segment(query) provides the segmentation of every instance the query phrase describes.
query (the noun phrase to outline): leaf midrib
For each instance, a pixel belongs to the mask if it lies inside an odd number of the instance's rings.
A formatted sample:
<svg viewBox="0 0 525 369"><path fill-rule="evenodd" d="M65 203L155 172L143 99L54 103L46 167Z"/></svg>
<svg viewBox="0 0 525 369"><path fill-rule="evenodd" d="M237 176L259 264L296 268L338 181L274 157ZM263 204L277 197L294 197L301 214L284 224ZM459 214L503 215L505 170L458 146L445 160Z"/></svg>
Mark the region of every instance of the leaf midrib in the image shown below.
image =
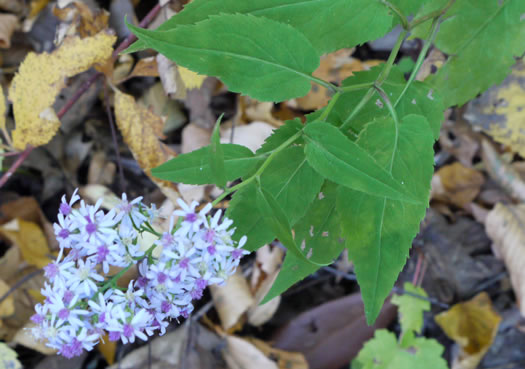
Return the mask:
<svg viewBox="0 0 525 369"><path fill-rule="evenodd" d="M174 47L179 48L185 50L197 51L201 51L205 53L230 56L235 57L253 62L258 62L269 65L277 69L281 69L298 75L311 81L315 81L315 79L310 75L282 64L278 64L267 60L233 52L225 51L221 51L212 49L191 47L187 46L183 46L175 43L169 43L163 40L155 39L148 35L142 36L154 40L154 42L161 43L170 47Z"/></svg>

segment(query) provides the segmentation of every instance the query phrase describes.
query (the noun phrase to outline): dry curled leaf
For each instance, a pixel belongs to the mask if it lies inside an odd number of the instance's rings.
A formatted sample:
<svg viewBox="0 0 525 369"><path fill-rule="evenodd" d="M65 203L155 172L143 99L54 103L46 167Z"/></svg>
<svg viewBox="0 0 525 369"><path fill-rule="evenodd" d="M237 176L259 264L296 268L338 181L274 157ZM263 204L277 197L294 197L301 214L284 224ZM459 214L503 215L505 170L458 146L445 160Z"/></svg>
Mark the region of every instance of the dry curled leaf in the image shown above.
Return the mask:
<svg viewBox="0 0 525 369"><path fill-rule="evenodd" d="M282 350L272 347L264 341L254 338L249 338L248 341L250 342L268 357L277 362L278 367L281 369L308 369L308 364L302 353L296 352L290 352Z"/></svg>
<svg viewBox="0 0 525 369"><path fill-rule="evenodd" d="M520 307L521 314L525 317L525 270L523 266L525 265L525 204L513 206L511 205L497 204L494 209L490 211L485 221L486 229L487 233L494 243L495 252L502 257L510 274L511 282Z"/></svg>
<svg viewBox="0 0 525 369"><path fill-rule="evenodd" d="M516 199L521 201L525 201L525 183L522 179L517 171L510 165L501 159L501 158L492 145L487 140L483 140L482 145L482 157L485 168L491 177L493 179L511 196Z"/></svg>
<svg viewBox="0 0 525 369"><path fill-rule="evenodd" d="M117 37L106 32L101 32L94 36L82 39L75 37L67 39L52 53L37 54L32 52L27 55L14 78L9 91L9 98L13 103L13 107L16 125L13 135L13 143L15 148L21 150L25 149L27 145L38 146L46 144L56 133L61 123L52 107L58 94L64 85L65 79L87 70L95 64L102 64L110 57L113 51L112 46Z"/></svg>
<svg viewBox="0 0 525 369"><path fill-rule="evenodd" d="M458 355L453 361L452 369L475 369L492 344L497 332L501 319L500 315L493 309L490 298L487 293L483 292L468 301L454 305L449 310L439 314L435 318L436 321L444 331L448 337L458 343L461 349Z"/></svg>
<svg viewBox="0 0 525 369"><path fill-rule="evenodd" d="M178 198L177 191L171 182L159 180L151 176L151 169L161 164L175 156L175 152L166 145L160 141L164 137L162 132L164 123L163 119L155 114L151 111L139 105L131 95L125 94L117 90L115 93L115 110L116 122L125 141L140 166L144 171L160 188L167 197L174 201Z"/></svg>
<svg viewBox="0 0 525 369"><path fill-rule="evenodd" d="M474 200L479 193L485 179L481 173L474 169L463 166L460 162L454 162L453 164L447 165L439 169L432 179L432 198L448 202L458 206L463 207Z"/></svg>

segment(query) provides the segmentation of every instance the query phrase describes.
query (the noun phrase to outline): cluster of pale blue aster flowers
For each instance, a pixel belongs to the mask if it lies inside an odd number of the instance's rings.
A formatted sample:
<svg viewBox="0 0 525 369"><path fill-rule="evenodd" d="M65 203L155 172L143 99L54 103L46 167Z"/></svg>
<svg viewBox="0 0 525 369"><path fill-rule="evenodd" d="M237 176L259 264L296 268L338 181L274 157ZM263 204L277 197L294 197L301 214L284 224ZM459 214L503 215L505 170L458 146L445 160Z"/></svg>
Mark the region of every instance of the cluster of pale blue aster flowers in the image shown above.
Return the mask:
<svg viewBox="0 0 525 369"><path fill-rule="evenodd" d="M163 335L170 320L189 316L193 309L192 300L201 298L204 290L209 284L222 284L238 267L241 257L249 252L241 248L247 240L243 236L238 243L232 240L233 232L232 221L225 217L221 219L221 210L209 217L212 205L208 204L200 211L196 210L197 202L188 205L179 199L181 209L173 212L168 230L163 233L157 233L151 225L160 214L155 207L146 207L139 198L129 202L123 193L121 204L107 213L100 209L101 199L94 205L87 205L75 192L69 202L63 196L58 216L58 222L53 225L60 247L58 259L45 267L45 275L48 280L41 292L45 298L44 303L35 305L36 312L31 319L37 326L31 330L37 338L45 340L47 345L68 358L80 355L85 350L90 350L105 337L111 341L134 342L137 337L143 340L157 332ZM115 284L126 271L134 266L138 267L139 276L124 289ZM139 237L144 231L155 235L156 240L145 252L140 249ZM123 268L115 275L109 276L111 266ZM80 199L80 207L73 207ZM153 253L154 248L159 248L160 252Z"/></svg>

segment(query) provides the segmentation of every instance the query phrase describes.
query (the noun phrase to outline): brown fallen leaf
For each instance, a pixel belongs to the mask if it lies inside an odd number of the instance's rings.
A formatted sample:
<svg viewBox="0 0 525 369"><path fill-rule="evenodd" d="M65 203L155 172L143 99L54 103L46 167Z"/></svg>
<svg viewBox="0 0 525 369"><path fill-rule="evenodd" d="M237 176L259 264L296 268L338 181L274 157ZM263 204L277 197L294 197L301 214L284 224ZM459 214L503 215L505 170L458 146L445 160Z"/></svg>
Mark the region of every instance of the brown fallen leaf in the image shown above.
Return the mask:
<svg viewBox="0 0 525 369"><path fill-rule="evenodd" d="M3 318L9 316L13 314L15 310L14 305L14 299L12 295L10 295L4 301L0 303L0 318ZM9 291L10 287L7 283L0 279L0 297L3 296Z"/></svg>
<svg viewBox="0 0 525 369"><path fill-rule="evenodd" d="M106 32L101 32L94 36L81 39L79 37L67 38L54 52L38 54L31 52L26 57L12 81L9 91L9 98L13 103L13 109L17 128L12 132L13 146L19 150L24 150L27 145L38 146L46 144L56 133L61 123L52 107L58 94L64 85L65 79L85 71L95 64L101 64L110 58L113 51L112 45L116 41L116 37Z"/></svg>
<svg viewBox="0 0 525 369"><path fill-rule="evenodd" d="M240 270L237 270L237 272L228 278L224 286L211 285L210 289L213 300L221 321L221 325L226 332L231 333L237 326L241 318L254 303L254 299L246 279Z"/></svg>
<svg viewBox="0 0 525 369"><path fill-rule="evenodd" d="M439 169L432 178L432 185L431 198L451 203L459 207L463 207L473 201L479 193L484 181L483 175L475 169L465 167L459 162L454 162L453 164L447 165Z"/></svg>
<svg viewBox="0 0 525 369"><path fill-rule="evenodd" d="M481 137L479 133L473 132L472 127L463 120L454 120L445 119L440 134L439 142L443 151L439 155L444 156L446 161L446 154L450 154L457 158L465 167L473 167L473 160L479 150L480 146Z"/></svg>
<svg viewBox="0 0 525 369"><path fill-rule="evenodd" d="M351 295L323 304L298 315L278 331L272 338L273 346L286 351L303 353L311 369L337 369L342 367L352 360L358 353L366 341L373 337L375 329L386 328L395 318L398 309L387 300L374 326L367 325L364 313L364 306L359 292Z"/></svg>
<svg viewBox="0 0 525 369"><path fill-rule="evenodd" d="M151 367L158 369L198 369L224 369L226 368L220 355L220 350L224 345L224 340L216 334L195 322L191 322L187 321L177 328L176 330L151 340L151 345L144 345L125 356L120 362L108 368L111 369L143 369L148 367L149 351L149 346L151 349Z"/></svg>
<svg viewBox="0 0 525 369"><path fill-rule="evenodd" d="M8 202L0 206L0 210L4 217L0 220L0 224L16 218L19 218L23 220L37 224L44 232L49 247L51 251L57 251L59 248L58 242L54 233L54 230L52 225L43 213L36 199L32 197L21 197L16 200Z"/></svg>
<svg viewBox="0 0 525 369"><path fill-rule="evenodd" d="M308 369L308 364L302 353L296 352L290 352L274 348L264 341L254 338L249 338L248 341L250 342L268 357L277 362L278 367L281 369Z"/></svg>
<svg viewBox="0 0 525 369"><path fill-rule="evenodd" d="M423 81L430 75L439 69L447 59L445 55L442 52L435 48L433 48L425 59L420 70L415 78L419 81Z"/></svg>
<svg viewBox="0 0 525 369"><path fill-rule="evenodd" d="M9 14L0 14L0 48L4 48L6 49L10 48L11 44L11 37L16 28L18 24L18 19L15 15Z"/></svg>
<svg viewBox="0 0 525 369"><path fill-rule="evenodd" d="M105 186L97 184L90 184L80 188L79 191L80 196L85 199L89 203L95 204L99 199L102 199L101 207L109 210L115 208L122 201L112 190Z"/></svg>
<svg viewBox="0 0 525 369"><path fill-rule="evenodd" d="M174 201L179 198L178 191L172 182L158 180L151 175L151 169L161 164L175 156L175 152L166 145L160 141L164 137L162 131L164 123L163 119L147 109L136 103L135 99L131 95L125 94L118 90L115 90L115 110L116 122L128 147L144 172L155 182L167 197Z"/></svg>
<svg viewBox="0 0 525 369"><path fill-rule="evenodd" d="M88 172L88 184L93 184L110 185L113 183L117 167L115 163L107 160L106 155L104 151L98 151L93 154L89 165Z"/></svg>
<svg viewBox="0 0 525 369"><path fill-rule="evenodd" d="M53 13L61 22L58 27L56 38L60 41L66 36L73 36L80 35L81 38L93 36L108 27L109 14L106 10L98 9L94 11L85 3L77 0L78 1L72 1L67 4L56 4L53 9Z"/></svg>
<svg viewBox="0 0 525 369"><path fill-rule="evenodd" d="M279 272L281 267L284 255L284 251L278 247L271 248L268 244L257 250L255 263L254 265L250 283L251 289L254 296L254 304L248 309L248 321L251 325L256 326L262 325L272 318L279 306L281 300L280 295L260 306L260 302L269 291Z"/></svg>
<svg viewBox="0 0 525 369"><path fill-rule="evenodd" d="M273 115L274 103L270 102L260 102L247 96L240 96L239 98L238 111L234 121L236 125L248 123L254 121L262 121L268 123L276 128L280 127L283 123L280 119L278 119Z"/></svg>
<svg viewBox="0 0 525 369"><path fill-rule="evenodd" d="M3 88L0 88L0 130L6 139L10 138L9 137L9 136L6 129L6 121L5 117L6 113L6 101L5 96L3 90Z"/></svg>
<svg viewBox="0 0 525 369"><path fill-rule="evenodd" d="M101 341L97 346L97 348L106 360L109 365L113 365L115 361L115 354L117 345L117 341L110 341L107 335L103 336L105 337L102 337Z"/></svg>
<svg viewBox="0 0 525 369"><path fill-rule="evenodd" d="M226 338L227 347L223 351L223 356L228 365L229 369L279 369L277 363L269 358L252 343L240 337L228 335Z"/></svg>
<svg viewBox="0 0 525 369"><path fill-rule="evenodd" d="M493 179L512 197L517 200L525 201L525 183L518 172L509 164L501 159L501 158L491 143L487 140L482 140L482 157L485 168L491 177Z"/></svg>
<svg viewBox="0 0 525 369"><path fill-rule="evenodd" d="M321 58L320 65L313 74L316 77L339 85L345 79L349 77L355 72L368 70L374 66L379 64L383 61L377 60L372 60L362 61L352 57L353 49L342 49L335 52L325 55ZM315 110L323 107L327 104L331 97L330 91L316 84L312 84L312 89L306 96L296 99L298 107L303 110Z"/></svg>
<svg viewBox="0 0 525 369"><path fill-rule="evenodd" d="M485 223L487 233L494 243L495 252L502 257L509 272L513 288L517 298L520 309L522 315L525 316L525 270L523 267L525 264L525 204L515 205L511 205L497 204L487 217Z"/></svg>
<svg viewBox="0 0 525 369"><path fill-rule="evenodd" d="M475 369L492 344L497 332L501 319L500 315L493 309L490 298L487 293L482 292L469 301L457 304L453 306L448 310L437 315L435 319L438 324L443 330L449 338L453 339L460 347L460 351L457 357L453 358L452 369Z"/></svg>
<svg viewBox="0 0 525 369"><path fill-rule="evenodd" d="M51 262L50 251L44 234L42 230L37 224L17 218L5 224L0 227L0 233L7 238L20 249L23 258L26 262L39 268L42 268Z"/></svg>
<svg viewBox="0 0 525 369"><path fill-rule="evenodd" d="M157 61L155 57L151 56L152 57L143 58L138 61L133 68L132 72L124 79L126 80L135 77L158 77L159 75L158 69L158 65ZM124 81L120 81L116 83L119 84Z"/></svg>

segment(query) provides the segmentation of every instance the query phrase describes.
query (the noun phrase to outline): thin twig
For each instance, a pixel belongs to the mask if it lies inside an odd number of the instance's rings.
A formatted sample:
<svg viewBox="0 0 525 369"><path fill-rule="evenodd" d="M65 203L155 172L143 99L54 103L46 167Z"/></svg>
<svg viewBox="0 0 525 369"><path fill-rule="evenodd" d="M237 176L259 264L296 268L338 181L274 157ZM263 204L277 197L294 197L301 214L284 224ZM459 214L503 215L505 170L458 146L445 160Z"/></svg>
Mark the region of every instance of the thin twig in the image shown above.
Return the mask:
<svg viewBox="0 0 525 369"><path fill-rule="evenodd" d="M66 103L57 114L58 119L62 118L80 98L91 86L97 79L103 76L103 73L97 72L92 75ZM21 154L19 158L14 162L8 171L4 173L0 179L0 188L6 183L13 174L29 155L33 151L34 147L29 145ZM136 35L130 34L114 51L111 58L112 62L116 61L120 52L128 47L132 43L137 40ZM159 2L143 19L139 24L141 28L146 27L155 18L162 8Z"/></svg>
<svg viewBox="0 0 525 369"><path fill-rule="evenodd" d="M42 269L38 269L28 274L15 283L4 295L0 297L0 304L5 300L17 289L25 283L31 279L38 275L42 272Z"/></svg>
<svg viewBox="0 0 525 369"><path fill-rule="evenodd" d="M113 144L116 155L119 175L119 185L121 193L126 193L126 184L124 176L123 168L120 154L117 139L117 135L115 125L113 118L109 101L109 96L107 82L104 86L104 96L106 112L108 119L111 131Z"/></svg>

